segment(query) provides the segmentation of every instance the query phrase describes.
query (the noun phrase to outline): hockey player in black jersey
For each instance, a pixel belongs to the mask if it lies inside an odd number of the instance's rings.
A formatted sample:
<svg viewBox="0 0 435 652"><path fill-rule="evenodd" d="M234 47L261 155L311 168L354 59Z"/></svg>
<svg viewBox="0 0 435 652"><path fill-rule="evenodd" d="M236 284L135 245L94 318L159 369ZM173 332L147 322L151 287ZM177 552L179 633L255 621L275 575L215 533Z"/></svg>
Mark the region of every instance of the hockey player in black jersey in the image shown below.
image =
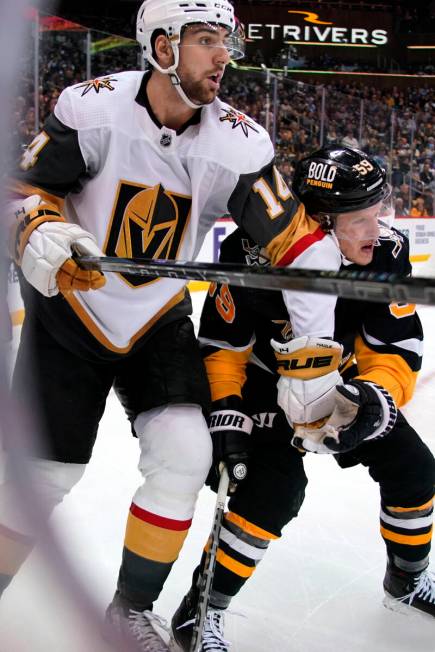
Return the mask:
<svg viewBox="0 0 435 652"><path fill-rule="evenodd" d="M225 462L235 483L239 477L232 469L246 467L248 472L230 498L222 529L203 642L202 651L228 651L223 629L224 611L254 571L272 541L281 536L283 527L299 513L307 481L303 466L304 452L332 453L342 469L362 463L379 486L381 499L380 527L387 554L387 568L384 579L385 603L393 609L414 609L435 616L435 577L427 570L431 543L435 464L431 452L398 409L411 399L421 364L423 332L415 305L373 303L339 298L336 305L334 342L308 336L294 339L281 293L212 284L203 308L199 336L211 386L214 413L210 425L214 446L214 463L208 480L212 487L217 485L219 461ZM389 225L388 187L385 172L363 152L332 145L308 156L297 164L292 189L326 231L331 231L341 251L343 267L409 275L411 271L407 238ZM269 265L267 254L239 228L222 243L220 261L256 265ZM191 588L173 618L173 634L181 649L188 650L197 593L198 566ZM216 423L224 414L241 416L223 429ZM327 381L336 365L341 378L335 388ZM327 404L330 417L324 418Z"/></svg>

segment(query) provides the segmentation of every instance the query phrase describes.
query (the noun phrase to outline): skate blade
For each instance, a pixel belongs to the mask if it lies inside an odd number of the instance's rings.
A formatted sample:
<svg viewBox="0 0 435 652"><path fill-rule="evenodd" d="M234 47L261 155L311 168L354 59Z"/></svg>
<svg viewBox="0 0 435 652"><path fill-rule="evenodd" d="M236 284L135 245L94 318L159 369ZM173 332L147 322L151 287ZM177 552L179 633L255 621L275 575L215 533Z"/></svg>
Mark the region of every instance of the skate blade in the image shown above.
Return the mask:
<svg viewBox="0 0 435 652"><path fill-rule="evenodd" d="M400 601L386 592L383 601L383 605L388 609L395 612L405 616L409 618L423 619L433 624L434 620L433 616L410 605Z"/></svg>

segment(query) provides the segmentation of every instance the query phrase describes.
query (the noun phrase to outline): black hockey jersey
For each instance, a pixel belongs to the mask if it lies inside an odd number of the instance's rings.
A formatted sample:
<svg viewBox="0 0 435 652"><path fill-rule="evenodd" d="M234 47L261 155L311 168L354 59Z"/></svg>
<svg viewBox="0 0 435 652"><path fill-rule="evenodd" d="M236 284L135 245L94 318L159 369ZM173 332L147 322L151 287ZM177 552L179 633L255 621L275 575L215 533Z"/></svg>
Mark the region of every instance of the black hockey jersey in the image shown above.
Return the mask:
<svg viewBox="0 0 435 652"><path fill-rule="evenodd" d="M277 374L275 356L270 343L272 338L282 341L292 339L292 328L281 291L269 291L212 284L205 301L201 318L199 337L211 385L213 401L234 394L239 396L246 376L246 364L255 364L272 374ZM341 371L346 379L354 376L379 383L391 393L399 407L411 398L415 385L417 373L421 369L423 331L414 304L387 304L338 298L336 307L334 339L344 346ZM409 246L406 237L396 230L383 228L375 250L372 262L368 266L346 265L347 269L380 271L405 275L410 275ZM261 250L242 230L237 229L222 242L220 261L252 265L266 265L270 263Z"/></svg>

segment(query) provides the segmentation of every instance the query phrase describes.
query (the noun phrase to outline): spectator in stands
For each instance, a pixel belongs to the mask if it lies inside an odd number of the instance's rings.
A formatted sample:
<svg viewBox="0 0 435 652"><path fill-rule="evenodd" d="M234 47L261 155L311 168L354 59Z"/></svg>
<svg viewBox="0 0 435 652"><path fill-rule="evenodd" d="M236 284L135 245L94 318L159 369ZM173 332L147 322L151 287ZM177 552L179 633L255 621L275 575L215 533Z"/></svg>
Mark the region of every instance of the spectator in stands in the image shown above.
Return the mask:
<svg viewBox="0 0 435 652"><path fill-rule="evenodd" d="M280 171L283 177L287 184L291 184L291 182L293 174L293 169L291 163L288 161L284 161L280 166Z"/></svg>
<svg viewBox="0 0 435 652"><path fill-rule="evenodd" d="M425 203L427 211L429 216L435 216L435 179L430 185L428 190L424 194Z"/></svg>
<svg viewBox="0 0 435 652"><path fill-rule="evenodd" d="M400 186L399 190L396 194L396 199L400 198L402 200L404 208L405 207L409 207L410 203L410 186L406 183L402 183Z"/></svg>
<svg viewBox="0 0 435 652"><path fill-rule="evenodd" d="M421 170L419 176L420 180L425 186L429 186L433 182L435 178L435 172L431 168L431 163L430 159L425 159Z"/></svg>
<svg viewBox="0 0 435 652"><path fill-rule="evenodd" d="M331 81L306 84L284 77L278 79L278 107L276 111L277 159L281 165L289 157L297 161L305 147L307 151L315 149L322 144L337 142L362 149L384 163L390 162L392 188L398 189L404 184L410 184L425 196L427 210L432 214L434 186L421 177L425 161L429 161L429 170L435 175L435 87L411 85L403 89L397 87L379 89L369 83L350 82L331 77ZM52 110L59 94L58 88L87 79L84 33L46 32L41 35L40 98L40 125ZM266 86L264 73L251 73L229 70L221 93L221 97L265 126L265 100ZM34 104L33 59L24 61L21 88L15 104L15 152L28 144L35 134L34 119L28 111ZM91 56L91 73L93 77L122 69L137 69L137 52L134 47L111 49ZM326 120L322 143L320 143L322 94L326 92ZM355 127L361 119L361 108L363 112L363 129L361 143L356 137ZM324 68L341 67L342 63L328 56L324 61ZM306 61L308 67L320 68L318 57L315 62ZM272 130L273 120L269 114L269 126ZM404 198L404 206L409 206L409 198ZM284 129L290 130L287 135L281 136ZM258 50L257 55L263 60L264 56ZM107 23L106 32L113 31ZM411 179L411 159L414 172ZM413 190L411 200L416 198Z"/></svg>
<svg viewBox="0 0 435 652"><path fill-rule="evenodd" d="M358 139L355 137L353 129L348 129L348 130L345 136L343 137L341 142L343 146L349 147L350 148L354 148L358 149L360 147Z"/></svg>
<svg viewBox="0 0 435 652"><path fill-rule="evenodd" d="M399 217L402 216L407 215L410 213L409 212L403 201L402 197L396 197L394 206L395 210L395 217Z"/></svg>
<svg viewBox="0 0 435 652"><path fill-rule="evenodd" d="M429 215L426 208L424 199L421 195L420 197L418 197L413 201L413 205L410 214L410 216L415 217L428 217Z"/></svg>
<svg viewBox="0 0 435 652"><path fill-rule="evenodd" d="M327 144L335 143L339 140L335 127L332 123L328 128L327 132L326 137Z"/></svg>
<svg viewBox="0 0 435 652"><path fill-rule="evenodd" d="M405 183L409 181L409 175L411 168L411 154L403 155L399 155L399 169L402 175L403 180Z"/></svg>

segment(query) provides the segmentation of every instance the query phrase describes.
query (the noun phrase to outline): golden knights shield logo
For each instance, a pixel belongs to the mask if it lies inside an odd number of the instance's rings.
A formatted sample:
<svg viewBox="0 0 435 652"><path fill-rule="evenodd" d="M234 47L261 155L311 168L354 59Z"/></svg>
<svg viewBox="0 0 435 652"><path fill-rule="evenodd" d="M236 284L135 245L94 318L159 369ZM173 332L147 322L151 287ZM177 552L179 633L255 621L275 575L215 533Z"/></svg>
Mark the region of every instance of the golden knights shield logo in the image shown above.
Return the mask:
<svg viewBox="0 0 435 652"><path fill-rule="evenodd" d="M175 260L177 256L190 215L191 207L191 197L167 190L160 184L153 186L140 185L125 181L121 181L119 185L108 235L105 246L105 253L110 256L124 257L128 258L163 259ZM119 274L130 286L139 287L155 280L151 276L145 279L126 274Z"/></svg>

